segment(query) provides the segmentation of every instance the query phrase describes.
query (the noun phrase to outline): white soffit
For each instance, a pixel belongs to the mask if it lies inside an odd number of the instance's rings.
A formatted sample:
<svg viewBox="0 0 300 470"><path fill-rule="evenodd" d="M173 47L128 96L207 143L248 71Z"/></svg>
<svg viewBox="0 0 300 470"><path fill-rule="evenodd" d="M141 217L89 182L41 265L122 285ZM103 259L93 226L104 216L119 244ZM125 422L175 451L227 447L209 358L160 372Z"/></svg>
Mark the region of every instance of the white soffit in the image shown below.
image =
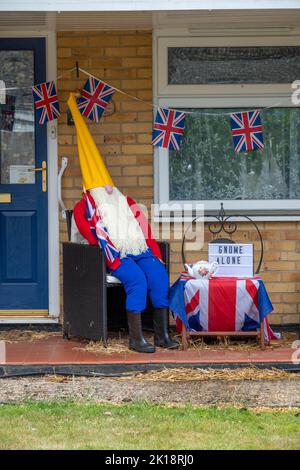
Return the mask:
<svg viewBox="0 0 300 470"><path fill-rule="evenodd" d="M149 2L149 0L38 0L1 0L0 5L0 11L62 11L138 11L161 11L176 10L180 11L185 10L231 10L236 9L237 3L232 0L153 0ZM295 9L300 7L300 0L252 0L251 5L252 9ZM249 0L239 0L238 7L241 10L249 10Z"/></svg>

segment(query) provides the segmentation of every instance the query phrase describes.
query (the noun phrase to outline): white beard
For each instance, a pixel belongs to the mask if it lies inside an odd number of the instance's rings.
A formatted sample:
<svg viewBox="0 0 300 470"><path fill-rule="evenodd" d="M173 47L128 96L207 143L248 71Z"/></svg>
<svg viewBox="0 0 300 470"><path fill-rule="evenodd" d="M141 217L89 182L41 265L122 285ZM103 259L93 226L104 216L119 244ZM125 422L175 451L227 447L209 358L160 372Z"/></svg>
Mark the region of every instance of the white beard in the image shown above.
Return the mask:
<svg viewBox="0 0 300 470"><path fill-rule="evenodd" d="M108 194L103 186L89 190L100 213L103 222L108 231L109 238L120 253L120 258L124 258L127 254L138 255L148 250L144 235L140 226L128 204L126 197L116 188L114 186L112 194Z"/></svg>

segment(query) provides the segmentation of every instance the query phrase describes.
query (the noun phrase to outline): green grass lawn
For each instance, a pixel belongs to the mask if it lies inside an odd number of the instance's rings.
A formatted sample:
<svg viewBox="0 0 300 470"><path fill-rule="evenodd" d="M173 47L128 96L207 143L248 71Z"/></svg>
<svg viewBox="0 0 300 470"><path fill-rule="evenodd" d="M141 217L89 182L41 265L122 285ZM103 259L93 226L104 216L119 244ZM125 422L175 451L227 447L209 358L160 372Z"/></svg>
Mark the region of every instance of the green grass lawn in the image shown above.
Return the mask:
<svg viewBox="0 0 300 470"><path fill-rule="evenodd" d="M300 449L300 414L296 411L266 411L258 413L248 410L241 410L233 408L195 407L188 405L184 407L168 407L140 403L121 405L69 403L61 402L51 403L43 402L0 406L0 449L103 449L107 450L138 449Z"/></svg>

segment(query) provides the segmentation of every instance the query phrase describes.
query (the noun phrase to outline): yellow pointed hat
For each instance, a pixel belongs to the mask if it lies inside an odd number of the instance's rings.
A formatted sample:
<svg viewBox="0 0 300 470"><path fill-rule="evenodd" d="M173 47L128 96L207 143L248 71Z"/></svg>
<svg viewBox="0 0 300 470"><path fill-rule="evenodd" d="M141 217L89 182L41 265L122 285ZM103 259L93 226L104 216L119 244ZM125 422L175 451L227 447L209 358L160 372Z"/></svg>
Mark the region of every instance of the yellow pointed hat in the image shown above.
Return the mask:
<svg viewBox="0 0 300 470"><path fill-rule="evenodd" d="M114 186L112 179L98 150L86 124L77 106L75 94L71 93L68 100L68 105L74 121L77 133L77 139L80 165L81 169L84 188L87 190L98 187L104 187L107 185Z"/></svg>

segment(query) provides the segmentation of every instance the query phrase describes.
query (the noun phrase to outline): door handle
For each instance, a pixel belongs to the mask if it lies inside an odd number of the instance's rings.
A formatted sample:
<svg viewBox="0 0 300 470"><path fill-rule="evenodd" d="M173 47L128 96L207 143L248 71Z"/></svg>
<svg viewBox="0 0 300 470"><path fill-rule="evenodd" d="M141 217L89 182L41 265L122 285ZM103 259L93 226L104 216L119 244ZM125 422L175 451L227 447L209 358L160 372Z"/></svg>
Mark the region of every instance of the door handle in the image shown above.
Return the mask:
<svg viewBox="0 0 300 470"><path fill-rule="evenodd" d="M38 168L33 168L28 170L28 171L35 172L42 172L42 191L45 192L47 191L47 162L45 161L42 162L42 167Z"/></svg>

